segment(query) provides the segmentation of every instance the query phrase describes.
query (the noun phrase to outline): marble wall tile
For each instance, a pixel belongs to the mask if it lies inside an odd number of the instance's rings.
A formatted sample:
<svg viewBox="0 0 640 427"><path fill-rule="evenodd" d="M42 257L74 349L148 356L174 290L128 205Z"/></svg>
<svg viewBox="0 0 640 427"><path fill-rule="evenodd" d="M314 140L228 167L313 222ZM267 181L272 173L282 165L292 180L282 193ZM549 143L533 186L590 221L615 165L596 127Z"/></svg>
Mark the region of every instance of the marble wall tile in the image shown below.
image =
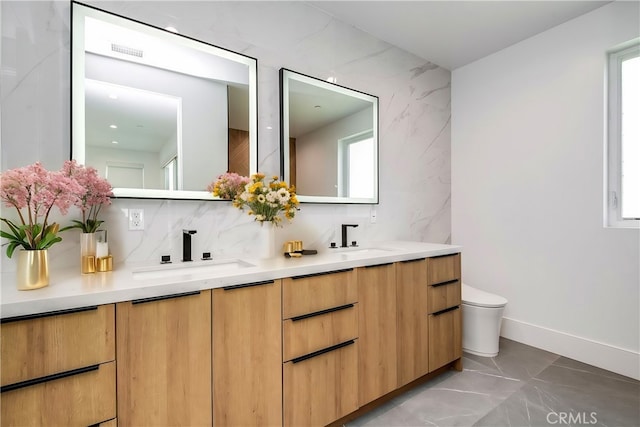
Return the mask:
<svg viewBox="0 0 640 427"><path fill-rule="evenodd" d="M258 87L259 169L268 174L279 174L279 102L278 69L284 67L320 78L335 76L339 84L376 95L380 100L380 203L377 207L377 224L369 223L370 206L346 205L333 206L304 204L297 218L278 232L277 240L302 239L307 248L325 249L331 241L339 241L339 225L347 221L361 224L349 238L360 242L391 239L403 239L445 243L450 241L450 72L343 23L304 2L204 2L90 1L96 7L158 26L173 25L186 35L258 58ZM70 153L69 3L57 1L23 2L3 1L0 6L2 23L0 97L2 134L1 147L3 170L41 160L49 168L58 168ZM217 256L251 255L255 250L252 244L257 225L225 202L165 201L120 199L103 212L116 262L156 262L163 253L180 258L182 227L191 227L199 230L194 239L194 254L207 249ZM64 241L49 252L55 266L63 267L79 264L76 256L68 256L79 251L77 235L69 231ZM127 231L126 209L144 208L145 231ZM16 267L2 255L2 268L10 270ZM12 214L3 207L2 216Z"/></svg>

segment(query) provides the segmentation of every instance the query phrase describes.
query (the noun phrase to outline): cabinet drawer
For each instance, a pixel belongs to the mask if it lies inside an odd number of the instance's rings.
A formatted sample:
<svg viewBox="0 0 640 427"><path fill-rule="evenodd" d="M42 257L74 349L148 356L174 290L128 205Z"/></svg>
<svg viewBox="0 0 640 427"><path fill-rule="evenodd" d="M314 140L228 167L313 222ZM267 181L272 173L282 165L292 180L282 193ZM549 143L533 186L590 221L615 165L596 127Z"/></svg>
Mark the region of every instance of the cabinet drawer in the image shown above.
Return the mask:
<svg viewBox="0 0 640 427"><path fill-rule="evenodd" d="M358 328L357 305L350 304L338 307L329 312L319 312L323 314L312 315L308 317L288 319L283 322L283 361L287 361L358 337Z"/></svg>
<svg viewBox="0 0 640 427"><path fill-rule="evenodd" d="M461 330L461 307L454 307L428 315L429 327L429 372L433 371L453 361L462 357Z"/></svg>
<svg viewBox="0 0 640 427"><path fill-rule="evenodd" d="M2 416L2 426L89 426L116 418L116 390L115 361L100 365L94 370L44 382L9 391L5 391L1 394L2 404L1 412Z"/></svg>
<svg viewBox="0 0 640 427"><path fill-rule="evenodd" d="M283 319L320 311L357 302L357 284L355 278L355 270L349 269L340 271L304 276L283 279Z"/></svg>
<svg viewBox="0 0 640 427"><path fill-rule="evenodd" d="M0 329L0 343L1 347L0 370L1 385L6 385L106 362L115 359L114 305L102 305L104 306L82 308L74 311L49 313L41 317L31 316L23 320L13 319L3 319Z"/></svg>
<svg viewBox="0 0 640 427"><path fill-rule="evenodd" d="M299 362L290 361L284 364L284 426L324 426L358 409L358 359L357 340L342 347Z"/></svg>
<svg viewBox="0 0 640 427"><path fill-rule="evenodd" d="M428 286L428 313L432 313L456 306L461 304L461 287L460 280L454 280L434 285Z"/></svg>
<svg viewBox="0 0 640 427"><path fill-rule="evenodd" d="M461 257L459 253L457 254L450 255L428 258L427 261L427 280L429 285L448 281L461 278L460 270L461 264Z"/></svg>

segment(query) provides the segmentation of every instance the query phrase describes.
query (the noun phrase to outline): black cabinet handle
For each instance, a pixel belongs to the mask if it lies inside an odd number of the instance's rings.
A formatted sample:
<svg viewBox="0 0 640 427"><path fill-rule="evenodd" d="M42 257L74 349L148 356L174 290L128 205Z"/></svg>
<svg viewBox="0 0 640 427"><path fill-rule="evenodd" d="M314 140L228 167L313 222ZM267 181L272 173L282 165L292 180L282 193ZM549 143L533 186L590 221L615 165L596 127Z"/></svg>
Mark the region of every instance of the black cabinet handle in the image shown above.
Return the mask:
<svg viewBox="0 0 640 427"><path fill-rule="evenodd" d="M88 307L83 307L61 310L41 313L19 316L0 319L1 324L25 320L29 320L59 315L69 314L87 311L96 310L98 309L98 306L86 306Z"/></svg>
<svg viewBox="0 0 640 427"><path fill-rule="evenodd" d="M346 309L354 307L353 303L344 305L332 308L319 311L298 316L292 317L291 320L293 322L321 315Z"/></svg>
<svg viewBox="0 0 640 427"><path fill-rule="evenodd" d="M460 253L454 253L450 254L440 255L429 257L429 258L433 259L446 257L458 255Z"/></svg>
<svg viewBox="0 0 640 427"><path fill-rule="evenodd" d="M110 419L106 420L87 426L88 427L98 427L107 422L115 420L115 418Z"/></svg>
<svg viewBox="0 0 640 427"><path fill-rule="evenodd" d="M424 261L426 259L424 258L420 258L416 259L406 260L399 261L402 263L408 263Z"/></svg>
<svg viewBox="0 0 640 427"><path fill-rule="evenodd" d="M460 306L454 306L456 307L452 307L433 313L432 312L432 316L437 316L456 310L460 308Z"/></svg>
<svg viewBox="0 0 640 427"><path fill-rule="evenodd" d="M355 340L350 340L321 350L293 359L292 360L293 364L298 363L329 352L351 345L355 343Z"/></svg>
<svg viewBox="0 0 640 427"><path fill-rule="evenodd" d="M132 303L133 305L146 303L164 300L189 296L198 295L202 292L199 291L193 291L189 292L177 294L173 294L146 298L133 300Z"/></svg>
<svg viewBox="0 0 640 427"><path fill-rule="evenodd" d="M338 273L353 271L353 268L347 268L349 269L344 269L332 271L322 272L309 274L305 275L293 276L292 279L295 280L313 277L318 276L331 274Z"/></svg>
<svg viewBox="0 0 640 427"><path fill-rule="evenodd" d="M430 286L434 287L438 287L447 285L456 283L460 280L459 279L455 279L454 280L444 281L446 282L437 283Z"/></svg>
<svg viewBox="0 0 640 427"><path fill-rule="evenodd" d="M7 385L0 387L0 393L8 392L22 388L39 384L80 374L89 372L94 371L99 369L99 364L96 364L82 368L76 369L42 377Z"/></svg>
<svg viewBox="0 0 640 427"><path fill-rule="evenodd" d="M390 262L388 263L384 263L380 264L370 265L364 266L364 268L372 268L386 266L394 264L392 263L394 262Z"/></svg>
<svg viewBox="0 0 640 427"><path fill-rule="evenodd" d="M266 285L274 284L276 282L272 280L271 281L267 281L255 282L244 284L234 285L223 287L224 292L225 291L234 290L243 288L259 286Z"/></svg>

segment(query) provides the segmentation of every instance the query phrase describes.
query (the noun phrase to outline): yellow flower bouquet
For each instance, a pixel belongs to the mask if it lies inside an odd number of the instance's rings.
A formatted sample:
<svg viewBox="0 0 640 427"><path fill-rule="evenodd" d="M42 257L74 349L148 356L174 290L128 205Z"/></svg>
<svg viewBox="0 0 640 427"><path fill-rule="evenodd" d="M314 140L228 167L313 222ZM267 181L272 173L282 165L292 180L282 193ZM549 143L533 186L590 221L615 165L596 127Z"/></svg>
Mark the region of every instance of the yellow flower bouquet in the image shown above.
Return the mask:
<svg viewBox="0 0 640 427"><path fill-rule="evenodd" d="M255 221L259 221L262 225L265 222L272 222L274 226L280 224L282 220L281 214L289 220L293 219L296 213L299 203L296 196L294 186L289 187L286 182L279 181L277 176L273 176L270 182L266 183L264 174L258 173L251 176L250 181L244 186L244 190L235 197L233 201L233 205L241 210L248 208L248 214L255 216Z"/></svg>

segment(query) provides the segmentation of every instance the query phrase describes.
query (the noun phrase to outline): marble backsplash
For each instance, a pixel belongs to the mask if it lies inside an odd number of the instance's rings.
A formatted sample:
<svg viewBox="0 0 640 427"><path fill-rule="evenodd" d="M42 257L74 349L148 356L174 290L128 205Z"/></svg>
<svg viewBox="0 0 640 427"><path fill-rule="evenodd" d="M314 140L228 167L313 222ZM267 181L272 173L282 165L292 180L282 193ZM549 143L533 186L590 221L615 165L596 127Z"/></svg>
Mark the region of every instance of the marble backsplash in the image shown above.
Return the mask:
<svg viewBox="0 0 640 427"><path fill-rule="evenodd" d="M396 239L448 243L451 235L450 192L450 72L343 23L304 2L205 2L91 1L96 7L161 27L173 25L186 35L258 58L258 116L259 170L269 175L279 172L279 101L278 70L283 67L321 78L336 76L339 84L378 96L380 101L380 204L376 206L377 222L370 223L371 206L303 204L295 221L278 230L276 240L303 239L306 248L324 250L331 241L340 242L340 223L358 223L360 227L350 230L350 239L362 242ZM1 165L3 170L40 161L53 170L59 168L70 152L70 4L66 1L12 2L3 0L0 5L2 27L0 92L1 102ZM165 253L180 260L183 228L199 230L193 239L193 254L209 251L216 257L256 255L254 241L259 225L226 202L117 199L102 215L109 233L112 252L116 262L154 263ZM64 241L50 250L51 264L61 267L79 265L79 244L76 230L63 233ZM128 231L127 209L144 208L145 231ZM2 271L15 270L15 262L2 254ZM12 214L8 208L2 207L2 216ZM75 217L73 212L63 222Z"/></svg>

